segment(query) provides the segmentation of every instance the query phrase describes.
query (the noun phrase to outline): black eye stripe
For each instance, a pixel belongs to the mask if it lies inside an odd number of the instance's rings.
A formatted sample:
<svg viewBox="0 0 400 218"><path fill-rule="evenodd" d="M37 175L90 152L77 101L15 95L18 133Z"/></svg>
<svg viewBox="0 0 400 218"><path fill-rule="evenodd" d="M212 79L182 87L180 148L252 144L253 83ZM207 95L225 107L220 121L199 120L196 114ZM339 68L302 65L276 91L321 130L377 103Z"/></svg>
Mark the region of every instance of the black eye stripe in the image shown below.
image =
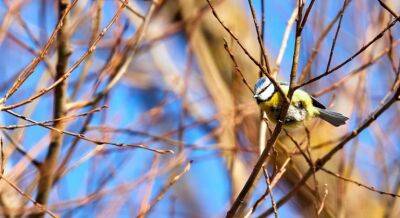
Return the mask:
<svg viewBox="0 0 400 218"><path fill-rule="evenodd" d="M272 83L269 84L269 85L264 88L259 92L260 94L264 92Z"/></svg>

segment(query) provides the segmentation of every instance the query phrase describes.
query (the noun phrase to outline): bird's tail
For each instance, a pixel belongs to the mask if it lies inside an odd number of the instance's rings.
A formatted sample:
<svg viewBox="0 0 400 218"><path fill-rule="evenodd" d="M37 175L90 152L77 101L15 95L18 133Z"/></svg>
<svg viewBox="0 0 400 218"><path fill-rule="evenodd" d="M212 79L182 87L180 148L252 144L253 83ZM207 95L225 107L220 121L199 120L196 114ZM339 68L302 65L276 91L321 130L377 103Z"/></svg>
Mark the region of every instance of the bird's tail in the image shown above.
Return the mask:
<svg viewBox="0 0 400 218"><path fill-rule="evenodd" d="M319 117L324 120L336 127L339 126L344 125L349 118L339 113L325 109L318 109L319 111Z"/></svg>

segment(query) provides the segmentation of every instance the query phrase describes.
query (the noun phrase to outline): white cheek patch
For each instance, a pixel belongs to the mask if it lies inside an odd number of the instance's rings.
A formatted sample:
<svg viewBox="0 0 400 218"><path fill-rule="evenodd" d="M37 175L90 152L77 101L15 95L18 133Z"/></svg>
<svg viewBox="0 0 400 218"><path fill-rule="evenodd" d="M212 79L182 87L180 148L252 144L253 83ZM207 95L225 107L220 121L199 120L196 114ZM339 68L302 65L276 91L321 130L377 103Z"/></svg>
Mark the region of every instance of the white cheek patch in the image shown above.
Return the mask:
<svg viewBox="0 0 400 218"><path fill-rule="evenodd" d="M275 90L274 85L272 84L270 84L268 88L263 91L263 92L258 95L261 97L259 97L262 101L266 101L267 100L274 94Z"/></svg>

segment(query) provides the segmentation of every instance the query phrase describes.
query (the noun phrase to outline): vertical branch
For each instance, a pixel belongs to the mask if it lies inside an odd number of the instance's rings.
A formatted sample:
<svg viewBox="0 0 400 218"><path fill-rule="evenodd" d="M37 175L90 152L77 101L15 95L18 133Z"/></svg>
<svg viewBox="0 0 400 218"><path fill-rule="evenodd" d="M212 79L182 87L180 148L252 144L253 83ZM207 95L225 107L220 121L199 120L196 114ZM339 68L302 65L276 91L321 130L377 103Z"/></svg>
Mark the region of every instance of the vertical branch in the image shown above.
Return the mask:
<svg viewBox="0 0 400 218"><path fill-rule="evenodd" d="M102 10L104 2L104 0L97 0L99 1L95 1L96 7L95 15L94 15L92 23L92 33L90 38L89 45L92 45L94 41L95 41L99 31L102 18ZM74 88L70 98L75 99L78 94L81 87L84 83L90 68L92 65L92 60L91 58L92 54L87 57L87 60L85 65L84 65L82 73L81 73L78 81Z"/></svg>
<svg viewBox="0 0 400 218"><path fill-rule="evenodd" d="M264 40L265 32L265 0L261 0L261 34L260 32L261 36L261 39ZM263 52L262 50L260 56L261 54L260 61L261 59L261 64L263 64L263 60L262 57L264 53ZM262 73L260 70L259 75L259 77L262 77Z"/></svg>
<svg viewBox="0 0 400 218"><path fill-rule="evenodd" d="M0 171L1 169L1 175L5 174L4 173L5 155L4 157L4 153L3 140L3 139L4 138L0 137L0 141L1 157L1 163L0 167L1 165Z"/></svg>
<svg viewBox="0 0 400 218"><path fill-rule="evenodd" d="M271 74L269 63L266 52L263 40L263 34L261 29L260 31L260 28L257 22L257 18L255 12L254 6L253 5L252 0L248 0L251 11L252 16L253 20L257 35L257 39L260 47L261 53L261 64L263 64L263 61L266 65L266 69L268 74Z"/></svg>
<svg viewBox="0 0 400 218"><path fill-rule="evenodd" d="M267 192L271 193L270 194L270 198L271 204L274 210L274 217L277 218L278 218L278 213L275 200L274 199L271 185L271 181L267 168L264 168L263 172L266 180L267 186Z"/></svg>
<svg viewBox="0 0 400 218"><path fill-rule="evenodd" d="M302 1L303 0L299 0L298 2L298 6L297 21L296 26L295 41L294 52L292 60L292 66L290 76L290 86L288 94L288 96L290 99L296 89L294 89L295 85L295 81L298 68L298 64L300 51L301 37L302 30L305 24L304 19L302 23L302 12L304 5ZM308 7L311 8L311 7L312 6Z"/></svg>
<svg viewBox="0 0 400 218"><path fill-rule="evenodd" d="M315 174L316 174L315 166L314 163L312 155L310 150L311 144L311 136L310 131L305 125L304 128L306 133L307 143L306 148L306 152L310 161L310 163L311 163L309 167L313 170L313 177L314 187L314 191L313 195L314 195L316 202L314 200L314 205L316 214L314 215L318 216L319 212L320 214L319 208L317 204L318 204L322 203L321 198L319 192L318 181Z"/></svg>
<svg viewBox="0 0 400 218"><path fill-rule="evenodd" d="M283 127L283 120L287 113L290 103L292 97L295 90L294 80L296 77L298 66L300 48L301 36L301 27L302 11L304 6L303 1L298 1L298 15L296 32L295 47L293 56L292 69L290 75L290 86L288 94L289 101L283 101L281 106L282 110L279 116L278 122L270 138L267 142L266 148L263 151L257 161L250 175L241 191L238 196L235 200L230 209L227 213L227 217L235 217L239 211L239 209L247 206L244 200L257 181L258 175L262 168L262 167L269 156L269 154L277 139Z"/></svg>
<svg viewBox="0 0 400 218"><path fill-rule="evenodd" d="M339 19L337 28L335 33L334 38L332 42L330 52L328 61L325 72L326 73L328 72L331 65L331 62L332 60L335 47L338 36L341 26L342 21L343 19L344 11L346 7L347 3L347 0L345 0L343 4L343 6L341 10Z"/></svg>
<svg viewBox="0 0 400 218"><path fill-rule="evenodd" d="M265 44L263 43L265 32L265 0L261 0L261 28L260 33L257 28L257 32L258 38L260 40L261 37L260 45L260 60L262 66L266 63L264 60L267 60L266 53L263 46L262 48L261 45ZM265 148L265 147L267 139L267 124L264 120L265 117L266 119L266 115L261 109L260 111L260 119L259 136L258 140L259 146L259 153L260 155ZM257 27L256 17L252 3L252 0L249 0L249 3L251 10L255 26ZM269 64L267 64L267 69L268 73L272 73L269 68ZM263 74L262 70L259 73L259 77L261 78Z"/></svg>
<svg viewBox="0 0 400 218"><path fill-rule="evenodd" d="M63 135L55 131L52 131L48 151L45 159L40 168L40 176L38 186L38 192L35 200L42 205L46 205L49 197L54 177L54 170L56 166L58 157L60 152L63 139ZM56 68L56 72L55 81L62 78L68 66L68 59L71 53L69 46L68 33L68 16L65 17L63 22L64 24L58 33L57 38L57 52L58 58ZM64 129L64 125L62 120L57 120L65 114L67 83L66 79L54 88L53 117L54 121L53 126L56 129ZM59 14L59 19L61 19L69 4L68 0L59 0L58 4ZM44 217L44 212L36 214L32 214L31 217Z"/></svg>
<svg viewBox="0 0 400 218"><path fill-rule="evenodd" d="M44 41L47 37L48 34L47 33L46 26L47 28L47 22L46 18L47 14L47 4L46 0L41 0L40 5L39 12L40 32L40 41Z"/></svg>
<svg viewBox="0 0 400 218"><path fill-rule="evenodd" d="M296 19L298 10L296 9L294 9L289 20L288 20L282 40L282 41L277 58L276 59L275 66L276 66L273 72L272 71L272 76L275 77L275 76L279 71L280 67L285 51L286 51L287 43L289 39L290 33L295 20Z"/></svg>

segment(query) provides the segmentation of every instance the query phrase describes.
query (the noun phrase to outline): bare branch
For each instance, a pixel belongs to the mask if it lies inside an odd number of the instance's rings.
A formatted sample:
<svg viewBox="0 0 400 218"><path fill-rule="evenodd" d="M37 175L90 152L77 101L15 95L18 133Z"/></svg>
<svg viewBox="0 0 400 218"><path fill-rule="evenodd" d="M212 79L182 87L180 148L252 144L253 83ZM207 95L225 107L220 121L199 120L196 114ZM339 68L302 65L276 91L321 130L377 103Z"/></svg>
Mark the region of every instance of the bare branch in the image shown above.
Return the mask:
<svg viewBox="0 0 400 218"><path fill-rule="evenodd" d="M369 190L377 193L383 195L387 195L393 197L400 197L400 195L393 193L386 192L384 191L378 190L372 186L369 186L356 181L348 178L346 178L325 168L323 167L322 166L321 170L339 179L343 180L347 182L349 182L361 187L365 188Z"/></svg>

